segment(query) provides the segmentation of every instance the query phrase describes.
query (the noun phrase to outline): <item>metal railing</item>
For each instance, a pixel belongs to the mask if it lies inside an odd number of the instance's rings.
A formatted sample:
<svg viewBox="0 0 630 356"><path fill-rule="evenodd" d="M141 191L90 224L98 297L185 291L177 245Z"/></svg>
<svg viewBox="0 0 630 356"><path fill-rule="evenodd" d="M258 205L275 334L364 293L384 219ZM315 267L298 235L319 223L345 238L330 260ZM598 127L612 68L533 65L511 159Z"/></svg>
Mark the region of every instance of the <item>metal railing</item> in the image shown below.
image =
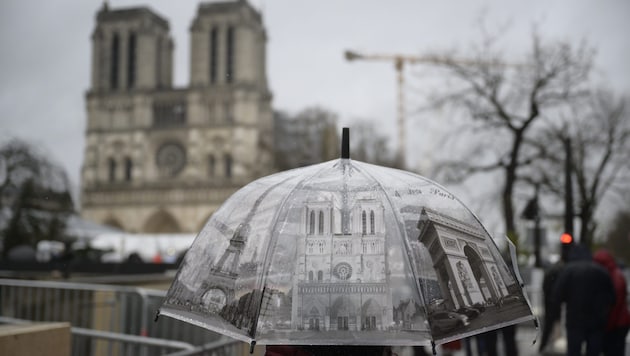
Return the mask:
<svg viewBox="0 0 630 356"><path fill-rule="evenodd" d="M121 342L141 345L156 346L164 348L179 350L195 350L195 346L184 342L154 338L143 336L130 335L98 330L87 329L78 327L71 327L72 334L76 336L85 336L98 339L110 340L116 342ZM0 324L10 324L17 325L32 324L34 321L0 316Z"/></svg>
<svg viewBox="0 0 630 356"><path fill-rule="evenodd" d="M240 353L248 346L232 340L221 339L219 335L199 327L170 318L162 317L156 324L152 321L165 295L164 291L133 287L49 281L41 281L6 279L0 279L0 323L49 322L69 322L72 326L72 355L161 355L176 352L186 352L185 355L230 355Z"/></svg>

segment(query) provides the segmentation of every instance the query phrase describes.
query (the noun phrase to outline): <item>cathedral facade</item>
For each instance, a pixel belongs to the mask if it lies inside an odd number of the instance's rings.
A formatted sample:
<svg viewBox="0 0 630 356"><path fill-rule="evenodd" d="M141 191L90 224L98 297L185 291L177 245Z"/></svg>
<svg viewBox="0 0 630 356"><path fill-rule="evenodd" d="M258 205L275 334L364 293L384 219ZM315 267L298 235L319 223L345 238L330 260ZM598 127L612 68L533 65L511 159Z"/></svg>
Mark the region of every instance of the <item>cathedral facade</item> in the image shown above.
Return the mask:
<svg viewBox="0 0 630 356"><path fill-rule="evenodd" d="M388 282L387 249L385 243L386 229L383 219L384 209L381 202L373 199L358 199L348 214L335 207L332 201L309 202L305 207L302 224L305 237L299 247L296 276L297 284L293 290L292 321L292 329L320 331L337 330L385 330L392 325L392 297ZM347 215L348 219L344 219L343 215Z"/></svg>
<svg viewBox="0 0 630 356"><path fill-rule="evenodd" d="M174 233L179 232L197 232L227 197L251 180L273 172L273 122L270 93L266 76L266 35L261 16L258 11L245 1L201 3L190 27L190 82L186 88L173 88L173 45L167 20L146 7L111 9L105 4L96 15L96 26L92 34L91 85L86 95L87 118L85 152L82 170L82 216L88 219L117 227L129 232Z"/></svg>

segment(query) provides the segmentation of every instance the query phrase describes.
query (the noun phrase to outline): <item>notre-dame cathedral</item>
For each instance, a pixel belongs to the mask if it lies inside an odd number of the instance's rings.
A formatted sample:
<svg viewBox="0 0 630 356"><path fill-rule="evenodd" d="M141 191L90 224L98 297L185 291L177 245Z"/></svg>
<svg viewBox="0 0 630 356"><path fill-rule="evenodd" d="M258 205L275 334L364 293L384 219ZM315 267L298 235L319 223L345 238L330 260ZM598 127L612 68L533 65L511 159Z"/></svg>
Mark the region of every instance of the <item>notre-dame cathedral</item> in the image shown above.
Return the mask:
<svg viewBox="0 0 630 356"><path fill-rule="evenodd" d="M149 8L143 7L112 9L105 3L96 16L96 25L92 35L91 85L86 95L87 116L85 154L82 170L82 214L85 218L130 232L160 233L197 232L224 200L244 184L273 171L273 118L270 93L266 76L266 34L260 13L245 1L201 3L190 27L190 82L186 88L173 88L173 42L170 36L168 21Z"/></svg>

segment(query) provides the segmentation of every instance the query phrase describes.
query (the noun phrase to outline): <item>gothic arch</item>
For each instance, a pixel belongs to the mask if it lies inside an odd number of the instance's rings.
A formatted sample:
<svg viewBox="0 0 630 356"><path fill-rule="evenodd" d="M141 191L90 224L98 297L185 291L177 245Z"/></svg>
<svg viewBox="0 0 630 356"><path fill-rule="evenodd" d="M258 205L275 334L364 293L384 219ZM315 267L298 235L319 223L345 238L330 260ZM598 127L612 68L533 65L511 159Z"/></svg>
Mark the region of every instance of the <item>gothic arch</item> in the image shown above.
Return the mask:
<svg viewBox="0 0 630 356"><path fill-rule="evenodd" d="M356 324L356 308L354 304L350 298L346 296L338 296L332 306L331 311L331 324L334 323L336 330L349 330L353 329ZM351 323L352 320L355 323Z"/></svg>
<svg viewBox="0 0 630 356"><path fill-rule="evenodd" d="M372 330L381 329L382 323L382 308L378 302L372 298L370 298L362 305L361 310L361 328L363 329Z"/></svg>
<svg viewBox="0 0 630 356"><path fill-rule="evenodd" d="M309 214L309 225L308 231L309 235L313 235L315 232L315 213L312 209Z"/></svg>
<svg viewBox="0 0 630 356"><path fill-rule="evenodd" d="M480 255L473 247L468 244L463 247L464 254L467 258L475 279L480 287L483 296L486 300L490 297L496 300L500 297L500 292L496 290L493 283L494 279L491 280L491 277L487 267ZM484 292L489 292L490 296L487 296Z"/></svg>
<svg viewBox="0 0 630 356"><path fill-rule="evenodd" d="M306 313L306 315L310 315L313 314L313 309L317 310L319 314L318 315L322 316L324 315L326 310L326 306L322 301L315 298L310 300L304 305L304 309Z"/></svg>
<svg viewBox="0 0 630 356"><path fill-rule="evenodd" d="M321 302L321 300L313 299L304 305L303 326L305 329L314 330L324 330L328 328L325 322L326 322L325 317L326 305Z"/></svg>
<svg viewBox="0 0 630 356"><path fill-rule="evenodd" d="M143 231L149 233L178 233L182 231L176 219L168 212L164 210L159 210L149 217L144 224Z"/></svg>
<svg viewBox="0 0 630 356"><path fill-rule="evenodd" d="M307 326L309 330L320 330L321 327L323 323L323 318L322 320L321 314L318 308L314 306L310 309L310 310L308 314L308 326Z"/></svg>

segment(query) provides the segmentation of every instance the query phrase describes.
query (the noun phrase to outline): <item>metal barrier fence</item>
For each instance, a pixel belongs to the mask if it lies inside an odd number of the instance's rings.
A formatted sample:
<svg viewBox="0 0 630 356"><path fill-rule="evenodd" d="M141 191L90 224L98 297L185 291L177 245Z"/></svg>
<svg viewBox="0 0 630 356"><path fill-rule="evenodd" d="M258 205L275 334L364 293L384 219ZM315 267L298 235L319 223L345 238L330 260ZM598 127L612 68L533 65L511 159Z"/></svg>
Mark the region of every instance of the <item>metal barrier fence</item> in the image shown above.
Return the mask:
<svg viewBox="0 0 630 356"><path fill-rule="evenodd" d="M118 356L133 355L161 355L180 351L187 355L228 355L241 354L248 346L235 341L221 339L219 335L199 327L170 318L163 317L156 323L152 322L155 314L165 295L165 291L160 291L134 287L47 281L0 279L0 323L19 323L28 321L43 322L69 322L72 326L72 355L114 355Z"/></svg>

